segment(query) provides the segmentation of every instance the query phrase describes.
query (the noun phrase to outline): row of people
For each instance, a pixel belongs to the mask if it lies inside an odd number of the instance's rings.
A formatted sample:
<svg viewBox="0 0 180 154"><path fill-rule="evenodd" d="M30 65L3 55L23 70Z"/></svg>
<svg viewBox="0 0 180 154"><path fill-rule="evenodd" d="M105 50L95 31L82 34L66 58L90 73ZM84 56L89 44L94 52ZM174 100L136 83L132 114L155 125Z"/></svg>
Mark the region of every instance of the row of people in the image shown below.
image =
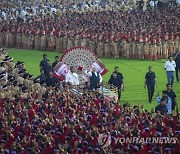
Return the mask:
<svg viewBox="0 0 180 154"><path fill-rule="evenodd" d="M178 8L167 8L163 9L146 10L144 13L138 10L103 11L99 12L73 13L64 14L61 16L52 15L48 13L43 14L41 12L25 21L19 21L9 18L13 12L8 16L8 20L4 20L1 16L2 21L0 25L0 46L13 47L41 50L55 50L58 52L63 52L72 47L77 46L81 46L89 48L93 51L100 57L113 57L117 58L121 57L125 57L129 59L149 59L154 60L162 58L167 58L168 55L172 55L179 47L179 33L178 28L179 24L178 15Z"/></svg>
<svg viewBox="0 0 180 154"><path fill-rule="evenodd" d="M23 48L31 50L33 49L40 50L47 50L52 51L56 50L58 52L64 52L69 49L74 47L79 46L85 47L90 49L97 54L98 57L115 57L113 58L125 57L129 59L146 59L155 60L163 58L167 58L167 56L175 53L179 48L179 34L167 33L161 36L160 35L156 36L149 36L145 34L133 35L129 32L127 35L123 34L111 34L107 32L101 34L97 34L94 36L90 34L81 33L77 34L73 31L66 32L64 31L49 31L44 30L40 31L37 29L32 30L24 28L19 27L17 31L9 30L3 31L0 35L0 46ZM15 27L11 27L15 30Z"/></svg>
<svg viewBox="0 0 180 154"><path fill-rule="evenodd" d="M93 0L87 1L57 1L53 0L55 1L40 1L42 2L36 1L27 1L29 2L21 1L14 1L8 2L8 4L4 2L0 3L2 7L3 8L10 9L15 8L13 7L19 8L19 15L24 18L26 14L27 15L31 15L31 16L36 14L36 8L38 7L40 12L46 13L46 11L49 11L51 13L62 14L60 13L62 10L62 13L75 12L79 12L77 11L84 12L98 11L111 10L116 10L127 9L125 10L137 9L146 10L147 8L147 6L153 6L157 5L157 2L142 0L136 1L132 0L128 1L122 0L121 2L119 1L97 1Z"/></svg>

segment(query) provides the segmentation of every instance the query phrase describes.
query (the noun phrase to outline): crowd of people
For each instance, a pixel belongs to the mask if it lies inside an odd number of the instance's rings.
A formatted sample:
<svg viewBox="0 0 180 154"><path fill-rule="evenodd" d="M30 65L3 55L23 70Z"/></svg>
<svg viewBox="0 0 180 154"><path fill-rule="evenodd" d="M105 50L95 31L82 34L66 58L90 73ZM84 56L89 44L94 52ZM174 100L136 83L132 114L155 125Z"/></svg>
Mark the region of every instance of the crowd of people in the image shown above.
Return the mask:
<svg viewBox="0 0 180 154"><path fill-rule="evenodd" d="M86 73L92 78L97 80L83 86L83 95L77 95L70 90L72 79L69 77L75 74L72 67L68 78L63 81L57 80L53 75L54 68L58 62L59 56L55 56L55 61L52 65L45 53L43 59L40 63L40 75L36 78L27 71L23 61L13 62L13 58L9 56L5 48L0 48L0 153L20 153L24 154L31 153L75 153L143 153L178 153L180 148L180 130L179 113L174 114L174 108L176 104L176 95L171 88L171 84L167 84L167 89L156 99L160 104L154 110L150 111L145 110L143 105L132 106L128 103L120 104L113 100L108 100L102 94L97 91L92 91L92 89L97 89L102 81L101 75L94 70ZM92 0L80 6L78 3L68 3L66 0L64 4L55 0L51 1L38 0L32 1L9 1L9 2L2 0L0 7L0 46L40 50L47 50L61 52L65 52L66 50L75 46L81 46L89 48L93 51L100 57L125 57L129 59L149 59L153 60L165 58L179 50L179 10L176 6L172 7L159 9L155 7L147 8L137 7L133 1L121 1L121 3L114 1L108 5L101 5ZM175 137L176 143L165 143L157 144L149 142L141 143L115 143L115 138L125 138L128 137L142 137L146 138L159 137ZM121 96L121 92L124 88L123 75L118 72L118 66L115 70L110 78L109 82L118 88L118 100ZM103 133L110 134L112 141L109 147L102 148L98 141L98 136ZM149 78L147 74L146 79L146 85ZM148 98L152 99L152 91ZM75 85L80 84L76 81ZM155 74L151 77L155 78Z"/></svg>
<svg viewBox="0 0 180 154"><path fill-rule="evenodd" d="M77 46L87 47L97 54L98 57L115 57L113 58L125 57L129 59L146 59L155 60L168 57L168 55L171 55L180 48L179 37L179 7L173 6L175 7L160 8L154 7L144 10L136 8L115 8L110 6L107 8L101 7L95 8L90 11L84 11L77 9L64 12L61 10L59 5L51 5L46 1L42 1L39 5L38 1L31 1L28 3L22 3L19 7L7 6L0 9L0 46L11 47L40 50L47 50L60 52L64 52L68 49ZM36 2L30 6L30 2Z"/></svg>
<svg viewBox="0 0 180 154"><path fill-rule="evenodd" d="M47 55L43 55L43 59L40 64L42 74L36 78L29 74L26 70L24 62L19 61L16 63L13 62L13 58L8 55L6 49L1 49L0 54L0 111L0 152L3 153L85 153L146 153L178 153L180 146L180 130L179 115L171 114L167 113L165 101L165 97L160 98L160 105L150 112L144 109L142 105L136 106L132 106L128 103L122 104L113 101L107 101L103 95L96 92L90 92L85 88L82 95L77 95L70 92L69 85L62 81L48 82L46 78L51 78L51 68L44 74L44 67L50 67ZM159 144L149 143L131 143L115 144L115 137L123 138L124 137L174 137L177 141L174 143L165 143ZM110 133L112 140L111 145L103 149L98 142L98 136L102 133Z"/></svg>

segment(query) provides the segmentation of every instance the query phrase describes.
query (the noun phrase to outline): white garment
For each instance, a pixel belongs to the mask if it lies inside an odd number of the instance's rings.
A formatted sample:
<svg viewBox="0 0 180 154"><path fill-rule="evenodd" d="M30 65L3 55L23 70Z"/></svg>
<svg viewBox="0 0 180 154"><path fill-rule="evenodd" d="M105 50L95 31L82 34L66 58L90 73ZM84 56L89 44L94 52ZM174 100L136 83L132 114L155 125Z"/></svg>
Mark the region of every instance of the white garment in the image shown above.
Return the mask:
<svg viewBox="0 0 180 154"><path fill-rule="evenodd" d="M170 62L169 60L164 64L164 69L165 67L166 71L175 71L176 64L175 61Z"/></svg>
<svg viewBox="0 0 180 154"><path fill-rule="evenodd" d="M51 8L51 13L55 12L56 13L57 12L56 8Z"/></svg>
<svg viewBox="0 0 180 154"><path fill-rule="evenodd" d="M156 1L154 2L153 0L151 1L150 2L150 6L155 7L153 6L157 5L158 1Z"/></svg>
<svg viewBox="0 0 180 154"><path fill-rule="evenodd" d="M75 4L72 6L74 10L77 10L78 8L77 4Z"/></svg>
<svg viewBox="0 0 180 154"><path fill-rule="evenodd" d="M1 13L4 18L6 17L6 13L4 11Z"/></svg>
<svg viewBox="0 0 180 154"><path fill-rule="evenodd" d="M24 17L27 13L25 10L22 10L21 15Z"/></svg>
<svg viewBox="0 0 180 154"><path fill-rule="evenodd" d="M72 73L70 70L66 75L65 80L66 84L68 82L72 84L73 85L79 85L79 81L78 74L76 73Z"/></svg>
<svg viewBox="0 0 180 154"><path fill-rule="evenodd" d="M88 71L84 72L88 75L87 76L91 77L92 76L92 72L86 72ZM102 81L102 77L100 73L99 74L100 80L100 84ZM97 76L97 72L93 72L95 73L95 76Z"/></svg>

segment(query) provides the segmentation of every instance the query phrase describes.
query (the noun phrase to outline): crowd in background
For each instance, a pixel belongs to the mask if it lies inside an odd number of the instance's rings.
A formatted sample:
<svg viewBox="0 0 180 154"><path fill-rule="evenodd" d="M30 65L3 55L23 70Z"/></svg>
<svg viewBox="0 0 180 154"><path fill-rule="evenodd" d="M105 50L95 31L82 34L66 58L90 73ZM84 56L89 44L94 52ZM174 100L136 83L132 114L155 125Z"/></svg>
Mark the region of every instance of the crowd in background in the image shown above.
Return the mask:
<svg viewBox="0 0 180 154"><path fill-rule="evenodd" d="M100 57L113 57L117 58L121 57L125 57L129 59L146 59L155 60L165 58L179 50L180 43L179 42L179 6L164 7L160 8L155 6L148 7L145 9L138 7L140 2L133 7L128 8L123 6L125 1L120 2L116 1L103 4L99 3L96 5L95 1L88 2L80 6L76 3L69 3L65 4L57 1L27 1L27 3L20 1L15 1L5 4L6 0L4 3L5 6L0 9L0 46L23 48L28 49L57 51L58 52L64 52L68 49L77 46L82 46L90 49ZM86 5L90 6L92 5L91 9L84 10ZM127 1L125 4L129 6L131 1ZM20 2L15 5L11 6L14 2ZM78 6L72 9L75 5Z"/></svg>
<svg viewBox="0 0 180 154"><path fill-rule="evenodd" d="M13 58L8 55L6 49L1 49L0 54L0 123L0 153L21 153L25 154L30 153L97 153L150 153L178 153L180 146L180 124L178 119L178 115L168 114L156 108L155 110L157 113L146 111L142 105L132 107L129 103L126 103L121 105L112 101L106 101L106 98L102 95L95 92L88 92L85 90L82 96L72 94L68 86L68 85L63 82L57 81L57 83L53 85L48 85L39 77L35 78L26 71L24 63L20 61L16 63L13 62ZM156 144L149 142L116 144L114 139L118 137L120 138L127 137L173 137L177 140L171 143L164 143ZM102 133L110 133L112 140L111 145L106 148L101 148L98 142L98 136ZM164 97L161 100L160 106L164 104ZM43 60L39 65L43 69ZM48 62L46 55L44 55L44 60Z"/></svg>

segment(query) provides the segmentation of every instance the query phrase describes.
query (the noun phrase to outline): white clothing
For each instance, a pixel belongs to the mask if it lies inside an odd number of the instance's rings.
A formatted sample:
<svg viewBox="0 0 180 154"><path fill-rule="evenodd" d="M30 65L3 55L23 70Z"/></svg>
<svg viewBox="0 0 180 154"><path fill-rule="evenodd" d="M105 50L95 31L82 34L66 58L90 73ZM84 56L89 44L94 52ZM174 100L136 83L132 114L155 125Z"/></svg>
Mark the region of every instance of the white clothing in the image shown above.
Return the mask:
<svg viewBox="0 0 180 154"><path fill-rule="evenodd" d="M25 10L22 10L21 15L24 17L27 13Z"/></svg>
<svg viewBox="0 0 180 154"><path fill-rule="evenodd" d="M1 13L4 18L6 17L6 13L4 11Z"/></svg>
<svg viewBox="0 0 180 154"><path fill-rule="evenodd" d="M175 61L170 62L169 60L164 64L164 69L165 67L166 71L175 71L176 64Z"/></svg>
<svg viewBox="0 0 180 154"><path fill-rule="evenodd" d="M56 8L51 8L51 13L55 12L55 14L57 10L56 9Z"/></svg>
<svg viewBox="0 0 180 154"><path fill-rule="evenodd" d="M73 85L79 85L79 81L78 74L74 72L73 74L70 70L66 75L65 80L66 84L68 82L72 84Z"/></svg>

